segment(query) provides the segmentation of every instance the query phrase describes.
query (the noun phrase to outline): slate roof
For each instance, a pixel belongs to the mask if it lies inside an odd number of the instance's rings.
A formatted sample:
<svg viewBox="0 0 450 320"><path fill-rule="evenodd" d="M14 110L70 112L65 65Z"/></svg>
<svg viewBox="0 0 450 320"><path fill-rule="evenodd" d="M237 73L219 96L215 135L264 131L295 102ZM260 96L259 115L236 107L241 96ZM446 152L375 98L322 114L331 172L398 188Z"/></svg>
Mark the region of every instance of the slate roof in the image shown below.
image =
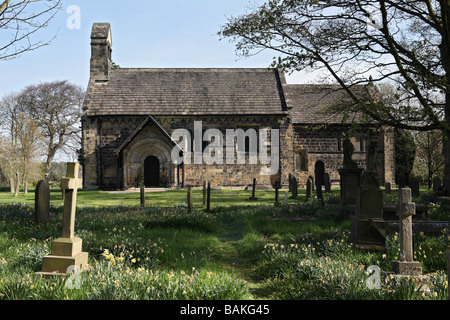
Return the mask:
<svg viewBox="0 0 450 320"><path fill-rule="evenodd" d="M353 103L348 94L340 85L314 84L290 84L285 86L285 92L287 104L291 108L292 120L294 124L338 124L342 123L343 115L339 115L323 112L330 106L343 103L349 105ZM354 94L359 95L368 94L367 87L363 86L353 86L352 90ZM353 114L349 117L349 121L357 121L362 118L357 114Z"/></svg>
<svg viewBox="0 0 450 320"><path fill-rule="evenodd" d="M108 82L96 82L90 81L85 100L85 108L88 116L111 115L150 115L154 116L171 115L287 115L287 107L284 100L283 88L285 84L284 75L276 69L259 68L249 69L227 68L219 69L176 69L119 68L110 70Z"/></svg>

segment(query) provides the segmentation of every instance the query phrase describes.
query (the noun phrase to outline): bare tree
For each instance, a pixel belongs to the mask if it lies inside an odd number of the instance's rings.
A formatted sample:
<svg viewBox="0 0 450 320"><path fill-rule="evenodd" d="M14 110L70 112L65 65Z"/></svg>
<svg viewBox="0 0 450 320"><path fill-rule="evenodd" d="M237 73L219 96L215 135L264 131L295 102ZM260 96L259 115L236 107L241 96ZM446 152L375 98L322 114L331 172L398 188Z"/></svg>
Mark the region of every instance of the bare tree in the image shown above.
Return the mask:
<svg viewBox="0 0 450 320"><path fill-rule="evenodd" d="M427 182L429 190L431 189L433 177L437 176L441 177L443 172L444 164L444 156L442 152L442 147L443 143L442 138L442 134L437 130L422 132L415 132L414 136L416 148L416 157L413 171L415 175L422 176Z"/></svg>
<svg viewBox="0 0 450 320"><path fill-rule="evenodd" d="M35 35L42 29L46 28L51 20L61 8L61 0L38 0L16 1L7 0L0 4L0 61L15 58L28 51L31 51L49 44L53 37L47 40L36 40Z"/></svg>
<svg viewBox="0 0 450 320"><path fill-rule="evenodd" d="M0 167L5 177L10 178L14 177L15 173L18 172L23 184L30 179L33 179L38 176L42 176L42 171L39 164L38 151L41 143L40 134L34 121L26 114L24 108L18 103L18 94L9 94L0 101L0 108L1 128L4 135L1 140L1 144Z"/></svg>
<svg viewBox="0 0 450 320"><path fill-rule="evenodd" d="M50 173L51 164L57 152L62 151L66 148L71 148L71 150L75 150L79 148L80 134L81 133L80 120L84 95L84 91L81 87L71 84L66 81L55 81L53 82L43 83L26 87L18 96L18 102L28 115L34 122L38 128L43 138L45 146L45 169L46 173Z"/></svg>

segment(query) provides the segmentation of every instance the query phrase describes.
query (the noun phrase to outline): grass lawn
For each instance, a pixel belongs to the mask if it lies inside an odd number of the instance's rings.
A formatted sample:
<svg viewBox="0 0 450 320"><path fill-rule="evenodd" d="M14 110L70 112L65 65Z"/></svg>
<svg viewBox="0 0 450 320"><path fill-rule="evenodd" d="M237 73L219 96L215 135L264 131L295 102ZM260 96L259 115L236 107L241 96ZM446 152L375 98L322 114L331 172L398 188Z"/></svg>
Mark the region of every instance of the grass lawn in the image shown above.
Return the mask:
<svg viewBox="0 0 450 320"><path fill-rule="evenodd" d="M211 209L215 206L252 205L270 205L274 203L275 199L275 191L261 190L256 191L257 201L250 201L249 198L253 193L249 190L232 190L225 189L221 190L211 190ZM140 203L140 192L135 192L131 193L121 192L91 191L87 191L79 190L77 197L77 206L81 207L85 206L94 207L123 205L124 206L138 206ZM146 206L174 207L187 201L187 190L179 190L175 190L146 192ZM25 203L30 205L34 205L34 190L31 188L28 194L24 194L23 189L16 198L11 192L0 192L0 203ZM51 189L50 203L54 206L59 206L63 204L62 193L58 186ZM192 190L193 194L193 204L194 208L200 208L204 207L202 204L203 194L202 190ZM305 190L299 190L299 197L296 199L289 198L289 204L298 203L305 200ZM279 190L279 202L283 203L285 190ZM336 189L331 193L335 195L340 192Z"/></svg>
<svg viewBox="0 0 450 320"><path fill-rule="evenodd" d="M7 192L0 192L0 300L111 300L116 299L135 300L229 300L295 300L299 299L350 300L447 299L445 250L450 243L449 232L435 239L416 234L414 240L416 260L421 262L425 273L430 275L429 292L415 292L415 284L409 280L399 281L391 276L391 261L398 259L399 249L397 235L388 235L385 251L365 251L348 244L351 222L340 217L335 205L338 201L339 189L326 196L326 206L322 207L317 201L304 201L304 189L298 199L289 199L289 206L274 206L274 191L257 191L258 202L248 200L251 191L224 190L211 192L211 211L207 213L202 205L202 190L194 190L194 212L188 215L186 208L176 206L186 200L186 190L147 193L146 208L139 208L139 193L109 193L97 191L79 191L75 234L83 239L83 251L89 252L89 267L69 277L46 280L34 273L41 269L42 257L49 253L52 241L61 236L62 202L60 190L53 190L51 196L51 220L49 224L35 225L33 214L34 192L16 197ZM367 285L369 265L380 267L380 287L375 290ZM273 220L274 217L283 218L297 217L297 222L286 219ZM280 202L284 197L284 192L280 192ZM443 211L437 206L432 209Z"/></svg>

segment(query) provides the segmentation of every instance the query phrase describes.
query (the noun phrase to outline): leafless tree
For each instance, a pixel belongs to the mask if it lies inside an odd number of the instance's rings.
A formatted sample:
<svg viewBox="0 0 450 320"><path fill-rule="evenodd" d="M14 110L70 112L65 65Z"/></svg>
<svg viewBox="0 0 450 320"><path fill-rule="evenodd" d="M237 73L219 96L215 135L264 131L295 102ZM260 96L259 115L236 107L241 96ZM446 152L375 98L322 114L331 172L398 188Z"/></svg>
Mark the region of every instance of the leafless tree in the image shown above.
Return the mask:
<svg viewBox="0 0 450 320"><path fill-rule="evenodd" d="M7 0L0 4L0 60L6 60L15 58L28 51L34 50L43 46L48 45L54 36L46 40L36 40L36 33L47 27L50 21L61 8L61 0L35 0L17 1Z"/></svg>
<svg viewBox="0 0 450 320"><path fill-rule="evenodd" d="M18 96L19 105L24 109L27 114L34 122L39 130L45 145L45 172L49 173L53 159L58 151L64 151L69 149L72 151L79 149L80 136L81 132L80 121L84 96L84 91L81 87L71 84L66 81L55 81L35 85L31 85L25 88Z"/></svg>

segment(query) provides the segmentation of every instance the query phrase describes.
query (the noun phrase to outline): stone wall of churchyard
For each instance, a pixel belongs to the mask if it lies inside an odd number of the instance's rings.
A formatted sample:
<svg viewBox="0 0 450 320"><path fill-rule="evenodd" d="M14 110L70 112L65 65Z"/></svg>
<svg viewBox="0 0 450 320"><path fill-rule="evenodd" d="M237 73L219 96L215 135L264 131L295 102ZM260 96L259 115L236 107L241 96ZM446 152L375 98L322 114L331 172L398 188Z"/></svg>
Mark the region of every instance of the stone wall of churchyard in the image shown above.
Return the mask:
<svg viewBox="0 0 450 320"><path fill-rule="evenodd" d="M292 171L293 163L292 141L293 137L292 125L289 118L265 116L217 116L211 117L203 116L153 117L170 136L175 129L189 129L193 131L194 121L202 121L203 129L213 128L221 130L225 138L226 129L236 129L240 128L245 131L250 128L259 129L280 129L280 171L281 175L273 176L260 175L262 166L259 160L257 165L248 164L248 154L245 164L227 164L224 157L224 164L202 165L191 164L185 166L185 185L201 186L204 180L210 180L213 186L244 186L250 184L253 178L257 178L258 184L272 184L279 178L283 184L288 184L288 174ZM159 146L163 149L164 139L159 132L152 130L142 130L129 145L125 148L121 159L117 158L114 152L129 138L146 117L132 116L115 117L111 116L101 117L84 117L82 122L83 126L83 144L84 188L89 189L116 189L120 187L131 187L136 177L143 168L135 163L131 165L127 161L134 162L138 157L133 157L130 152L144 154L146 150L139 150L138 140L155 138L160 140ZM169 166L166 151L164 159L159 159L161 163L161 170L166 169L170 171L168 184L173 185L178 181L175 169ZM150 147L143 143L141 149ZM147 126L155 126L149 122ZM124 181L121 185L119 180Z"/></svg>

